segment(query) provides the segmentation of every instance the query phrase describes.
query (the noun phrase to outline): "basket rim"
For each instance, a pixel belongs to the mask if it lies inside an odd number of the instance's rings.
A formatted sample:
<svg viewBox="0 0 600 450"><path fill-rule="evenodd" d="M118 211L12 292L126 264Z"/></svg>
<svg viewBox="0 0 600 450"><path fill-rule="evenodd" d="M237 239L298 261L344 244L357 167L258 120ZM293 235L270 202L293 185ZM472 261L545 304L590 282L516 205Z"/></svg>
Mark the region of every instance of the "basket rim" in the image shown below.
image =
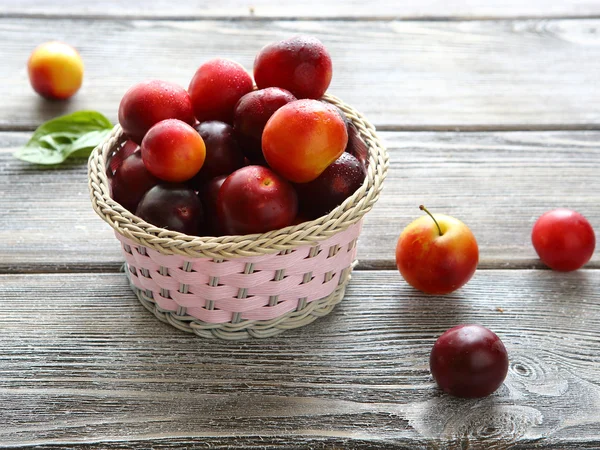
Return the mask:
<svg viewBox="0 0 600 450"><path fill-rule="evenodd" d="M373 206L379 197L389 165L389 159L387 151L378 137L374 126L360 113L337 97L325 94L322 99L340 108L357 129L368 149L369 159L366 178L361 187L341 204L329 213L314 220L260 234L232 235L213 237L191 236L157 227L144 221L124 208L110 197L108 178L106 174L106 166L110 152L124 139L120 125L116 125L107 139L93 150L88 161L88 184L93 210L118 233L138 244L155 250L166 255L179 255L191 257L208 257L218 260L226 258L246 257L270 254L292 249L301 245L315 245L359 221Z"/></svg>

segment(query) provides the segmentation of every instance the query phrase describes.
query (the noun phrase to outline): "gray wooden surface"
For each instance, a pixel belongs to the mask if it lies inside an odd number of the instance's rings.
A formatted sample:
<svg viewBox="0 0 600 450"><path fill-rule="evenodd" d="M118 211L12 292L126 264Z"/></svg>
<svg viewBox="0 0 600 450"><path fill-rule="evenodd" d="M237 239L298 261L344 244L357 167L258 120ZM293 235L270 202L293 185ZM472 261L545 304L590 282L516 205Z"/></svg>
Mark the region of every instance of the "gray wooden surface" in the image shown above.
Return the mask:
<svg viewBox="0 0 600 450"><path fill-rule="evenodd" d="M600 155L600 131L569 132L475 132L471 133L439 132L426 133L382 132L381 136L388 147L391 159L391 169L381 199L367 218L359 243L359 255L362 268L393 268L395 242L405 225L421 215L417 205L424 203L434 212L442 212L461 218L473 231L479 241L481 268L522 268L541 267L530 241L531 228L536 219L545 211L559 205L581 211L596 229L600 229L600 190L589 188L597 185ZM12 157L13 150L28 139L29 133L0 133L0 193L0 210L7 211L0 233L0 272L89 269L115 270L122 262L119 246L110 227L100 220L90 207L86 181L86 166L78 160L50 170L29 165ZM600 267L600 254L595 254L590 267Z"/></svg>
<svg viewBox="0 0 600 450"><path fill-rule="evenodd" d="M219 55L232 58L251 70L256 53L267 43L298 33L315 34L321 38L332 54L334 74L330 91L354 106L378 126L396 130L433 129L501 129L596 128L600 118L600 86L597 81L600 73L600 20L378 21L169 21L4 19L0 19L0 40L3 44L3 62L0 66L0 99L0 129L32 129L41 121L63 112L89 108L100 110L114 120L121 96L131 85L144 79L160 77L187 86L196 69L204 60ZM61 39L79 48L86 65L84 86L70 102L47 104L32 94L24 64L33 46L50 39Z"/></svg>
<svg viewBox="0 0 600 450"><path fill-rule="evenodd" d="M599 1L577 1L351 2L221 2L91 2L33 0L0 3L0 39L3 44L0 68L0 373L0 448L274 448L600 449L600 270L598 252L585 270L563 275L543 268L530 245L529 233L537 216L559 205L580 210L600 231L600 88ZM161 77L186 85L197 65L206 58L222 54L251 67L255 52L265 43L299 32L315 34L326 43L334 58L334 79L330 92L351 103L377 125L390 151L391 169L381 200L368 216L359 244L359 263L345 299L329 317L269 340L232 343L197 339L161 323L139 305L119 270L122 260L110 228L94 215L88 200L85 161L72 161L58 168L41 168L18 161L10 155L41 121L72 110L98 109L114 120L120 96L134 81ZM394 244L403 227L420 214L419 203L461 219L476 233L482 261L471 283L446 297L425 296L408 287L394 268ZM428 372L428 353L436 337L451 326L468 322L484 324L499 334L508 348L511 363L507 381L496 394L481 400L457 400L441 394ZM25 62L32 48L48 39L63 39L79 48L86 64L85 85L73 100L64 104L40 101L28 86Z"/></svg>
<svg viewBox="0 0 600 450"><path fill-rule="evenodd" d="M173 438L232 446L238 441L262 439L264 446L314 445L332 440L341 448L353 448L355 438L366 446L403 445L409 449L437 445L442 448L504 448L517 442L560 445L570 442L600 442L600 402L598 338L600 272L590 269L566 275L536 270L482 270L460 292L440 298L416 293L402 282L395 271L356 271L346 298L331 315L305 328L294 330L269 341L235 343L194 339L159 322L133 299L121 274L1 275L0 310L4 350L0 356L0 402L11 407L3 409L4 426L0 428L0 442L7 444L91 444L106 448L134 441L146 446ZM477 322L492 328L501 335L510 355L510 371L504 386L492 396L477 400L459 400L440 394L432 382L426 361L435 338L447 328L462 322Z"/></svg>
<svg viewBox="0 0 600 450"><path fill-rule="evenodd" d="M527 0L471 0L467 2L436 0L405 0L401 1L389 0L358 1L331 0L326 2L315 0L296 0L292 2L274 2L270 0L223 0L218 2L203 0L187 0L174 2L169 0L149 0L144 2L142 7L139 2L123 2L119 0L106 0L102 2L87 0L63 0L59 2L52 0L17 0L0 4L0 15L15 17L108 17L112 18L133 17L165 17L182 19L195 18L239 18L244 19L267 18L309 18L313 19L330 18L363 20L367 18L395 18L424 20L431 19L474 19L538 17L587 17L600 15L600 6L596 0Z"/></svg>

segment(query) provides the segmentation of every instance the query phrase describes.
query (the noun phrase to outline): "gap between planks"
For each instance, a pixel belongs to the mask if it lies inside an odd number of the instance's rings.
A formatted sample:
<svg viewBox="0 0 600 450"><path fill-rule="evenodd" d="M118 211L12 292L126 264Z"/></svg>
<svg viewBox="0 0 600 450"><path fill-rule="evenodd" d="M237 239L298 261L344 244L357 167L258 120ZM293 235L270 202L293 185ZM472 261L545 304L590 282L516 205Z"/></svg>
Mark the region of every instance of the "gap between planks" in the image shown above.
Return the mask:
<svg viewBox="0 0 600 450"><path fill-rule="evenodd" d="M460 22L493 21L547 20L581 20L600 19L600 14L579 15L575 14L554 15L538 14L529 14L509 16L478 15L470 16L459 15L455 16L413 15L392 15L370 16L366 15L360 16L349 15L345 16L325 15L321 16L299 15L294 16L276 15L257 15L249 13L245 15L236 14L232 15L213 15L149 14L131 14L125 13L121 15L107 14L85 14L77 13L71 14L67 12L59 14L55 13L39 13L5 12L0 14L0 19L5 19L80 20L110 21L129 20L160 21L229 21L233 22L240 21L296 21L375 22L397 21L410 22Z"/></svg>
<svg viewBox="0 0 600 450"><path fill-rule="evenodd" d="M537 132L554 131L558 132L565 131L600 131L600 123L566 124L511 124L507 125L497 124L454 125L445 124L421 125L412 125L382 124L374 123L375 128L379 131L398 132L505 132ZM23 125L16 125L0 124L0 132L34 132L37 126Z"/></svg>
<svg viewBox="0 0 600 450"><path fill-rule="evenodd" d="M0 263L0 275L35 274L53 274L62 273L66 274L89 273L117 273L122 271L122 264L88 262L90 263L77 263L70 265L60 264L56 265L48 264L29 264L8 265ZM538 260L519 260L514 261L498 260L487 260L481 262L476 270L551 270ZM391 260L360 260L354 271L380 271L397 270L395 261ZM596 270L600 269L600 261L592 261L583 267L587 270Z"/></svg>

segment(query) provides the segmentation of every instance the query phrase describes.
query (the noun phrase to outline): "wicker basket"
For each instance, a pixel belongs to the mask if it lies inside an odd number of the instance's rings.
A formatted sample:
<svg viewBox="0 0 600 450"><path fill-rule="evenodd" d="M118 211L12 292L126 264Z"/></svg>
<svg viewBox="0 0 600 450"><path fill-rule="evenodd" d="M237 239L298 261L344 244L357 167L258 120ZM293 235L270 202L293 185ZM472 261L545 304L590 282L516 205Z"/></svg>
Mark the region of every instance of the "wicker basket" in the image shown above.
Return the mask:
<svg viewBox="0 0 600 450"><path fill-rule="evenodd" d="M90 157L88 179L92 205L97 214L111 226L121 244L126 264L126 272L133 290L143 305L161 320L181 329L201 336L234 339L273 336L285 330L305 325L330 312L343 297L356 258L356 243L364 216L378 199L388 167L387 152L376 135L374 127L359 113L335 97L327 95L323 99L340 108L354 124L369 149L367 177L360 189L330 213L315 220L262 234L240 236L194 237L156 227L141 220L110 198L106 170L108 158L124 139L121 128L117 125L107 140L93 151Z"/></svg>

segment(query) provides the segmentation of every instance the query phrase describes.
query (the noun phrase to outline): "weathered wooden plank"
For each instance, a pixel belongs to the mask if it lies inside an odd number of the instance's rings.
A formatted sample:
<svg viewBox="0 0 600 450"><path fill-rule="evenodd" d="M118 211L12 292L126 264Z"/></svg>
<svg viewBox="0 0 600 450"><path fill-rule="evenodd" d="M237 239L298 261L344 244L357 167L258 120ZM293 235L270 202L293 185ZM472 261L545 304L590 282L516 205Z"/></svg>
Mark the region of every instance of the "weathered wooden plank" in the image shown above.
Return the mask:
<svg viewBox="0 0 600 450"><path fill-rule="evenodd" d="M136 1L123 3L117 0L107 0L101 3L88 1L65 0L59 4L50 0L29 0L25 2L7 2L0 8L0 15L33 16L70 16L115 17L120 18L135 17L210 18L226 17L231 18L344 18L361 19L366 17L415 19L430 18L450 18L555 17L583 17L600 14L600 7L597 2L589 0L575 0L567 2L556 0L547 1L537 0L524 2L516 0L501 1L497 0L488 1L480 0L465 2L447 2L440 0L423 2L412 0L399 2L386 0L381 0L366 2L340 0L325 2L310 0L297 0L292 3L279 4L270 0L255 0L251 1L227 0L216 3L208 1L189 1L171 2L167 0Z"/></svg>
<svg viewBox="0 0 600 450"><path fill-rule="evenodd" d="M597 127L600 120L600 89L596 80L600 69L600 20L524 20L449 22L403 21L212 21L74 20L14 19L0 19L0 40L3 44L3 63L0 67L0 98L0 125L4 130L31 128L60 113L80 109L96 109L115 119L120 98L129 86L146 78L162 78L187 85L197 67L207 59L218 55L235 59L250 69L256 54L264 44L298 33L314 34L323 40L331 52L334 63L334 76L330 91L356 107L378 125L406 129L490 128L494 129L567 128ZM46 102L36 96L29 85L24 64L35 45L50 39L59 39L69 42L80 50L86 65L84 87L69 103Z"/></svg>
<svg viewBox="0 0 600 450"><path fill-rule="evenodd" d="M600 270L586 270L568 274L533 270L482 270L459 292L444 297L426 296L409 288L395 271L356 271L346 298L331 315L301 329L293 330L273 339L232 342L202 340L159 322L138 303L121 274L0 275L0 319L4 352L0 353L0 391L1 413L0 442L3 446L43 444L67 447L89 443L97 447L169 447L178 443L222 447L240 442L266 448L311 446L330 449L333 442L345 448L359 447L438 448L568 448L591 447L600 443L600 400L598 340L600 321ZM498 333L508 349L511 363L507 380L496 394L480 400L458 400L441 394L428 373L428 355L435 338L446 329L460 323L481 323Z"/></svg>
<svg viewBox="0 0 600 450"><path fill-rule="evenodd" d="M405 133L381 132L391 155L391 168L380 201L368 215L359 243L360 267L393 268L395 242L404 226L422 213L416 208L423 202L433 211L453 215L470 226L479 242L481 267L541 267L530 243L530 231L537 217L547 210L561 206L578 210L588 218L596 231L600 231L600 187L597 174L600 169L600 132ZM28 133L0 133L0 209L3 213L0 230L0 271L29 271L116 270L122 262L117 242L110 228L92 211L87 190L85 161L70 162L60 168L44 169L14 159L11 154L15 147L27 141ZM600 253L596 252L589 267L600 267Z"/></svg>
<svg viewBox="0 0 600 450"><path fill-rule="evenodd" d="M151 449L207 449L219 449L246 448L265 450L277 450L281 449L292 450L314 449L319 450L343 449L362 450L378 450L382 448L390 449L423 450L437 447L415 440L401 440L378 442L358 439L340 438L330 436L323 438L316 436L298 436L279 438L275 436L269 438L267 444L263 437L241 436L212 438L204 437L191 439L179 438L141 440L122 442L105 442L89 444L85 444L85 449L146 449L151 445ZM511 445L510 450L538 450L542 448L546 450L597 450L600 445L599 441L583 441L579 440L573 443L557 442L549 443L547 439L542 442L543 448L535 441ZM81 448L81 444L69 444L60 443L56 444L35 445L36 450ZM462 450L459 444L450 444L443 449L454 450Z"/></svg>

